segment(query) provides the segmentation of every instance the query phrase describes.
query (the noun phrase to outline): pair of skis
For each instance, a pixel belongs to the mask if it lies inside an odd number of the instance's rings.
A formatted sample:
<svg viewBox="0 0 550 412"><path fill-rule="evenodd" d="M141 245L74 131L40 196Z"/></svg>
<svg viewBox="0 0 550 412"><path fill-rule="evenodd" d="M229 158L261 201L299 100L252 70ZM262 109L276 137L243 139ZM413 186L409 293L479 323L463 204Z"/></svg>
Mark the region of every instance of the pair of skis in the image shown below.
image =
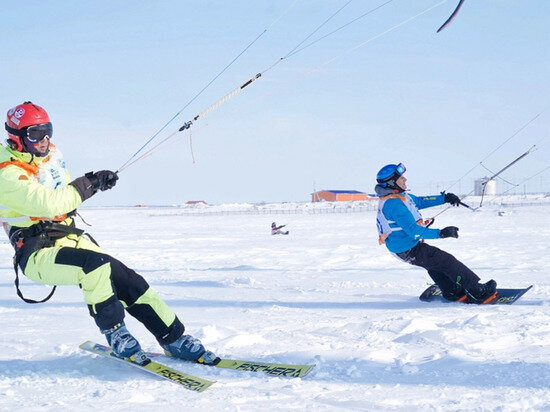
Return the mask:
<svg viewBox="0 0 550 412"><path fill-rule="evenodd" d="M80 348L95 354L125 363L181 385L190 390L201 392L207 389L215 382L182 372L154 360L165 356L159 353L145 353L152 360L143 366L128 359L123 359L112 356L111 347L87 341L80 345ZM254 372L263 372L273 376L294 378L306 376L315 365L280 364L228 359L222 359L215 365L210 366L214 367ZM498 289L493 299L485 304L512 304L533 287L529 287L520 289ZM440 301L445 301L440 290L436 285L432 285L421 294L420 300L427 302Z"/></svg>
<svg viewBox="0 0 550 412"><path fill-rule="evenodd" d="M183 372L167 366L154 360L166 355L149 352L145 354L152 360L147 365L141 365L128 359L123 359L113 356L110 347L89 341L80 344L80 348L89 352L125 363L181 385L186 388L194 391L201 392L210 387L215 382L192 375ZM292 378L302 377L308 374L315 365L302 365L288 364L266 363L250 361L227 359L222 358L216 365L210 365L213 367L245 371L258 372L263 372L273 376L287 377Z"/></svg>

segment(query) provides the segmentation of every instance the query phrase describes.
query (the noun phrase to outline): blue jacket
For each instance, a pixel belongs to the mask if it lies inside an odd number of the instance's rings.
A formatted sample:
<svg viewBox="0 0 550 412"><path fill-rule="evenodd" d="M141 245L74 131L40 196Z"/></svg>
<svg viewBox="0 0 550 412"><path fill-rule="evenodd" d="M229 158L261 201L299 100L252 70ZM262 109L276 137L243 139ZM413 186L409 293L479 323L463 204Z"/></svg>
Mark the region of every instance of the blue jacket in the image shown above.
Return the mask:
<svg viewBox="0 0 550 412"><path fill-rule="evenodd" d="M382 213L388 221L392 221L391 227L396 228L401 228L402 230L392 231L385 240L386 247L393 253L399 253L407 251L418 244L421 239L435 239L439 238L440 230L428 228L422 226L418 224L413 215L402 200L398 198L390 198L385 201L382 209ZM419 197L409 194L410 197L418 209L422 209L443 204L444 204L444 195L440 195Z"/></svg>

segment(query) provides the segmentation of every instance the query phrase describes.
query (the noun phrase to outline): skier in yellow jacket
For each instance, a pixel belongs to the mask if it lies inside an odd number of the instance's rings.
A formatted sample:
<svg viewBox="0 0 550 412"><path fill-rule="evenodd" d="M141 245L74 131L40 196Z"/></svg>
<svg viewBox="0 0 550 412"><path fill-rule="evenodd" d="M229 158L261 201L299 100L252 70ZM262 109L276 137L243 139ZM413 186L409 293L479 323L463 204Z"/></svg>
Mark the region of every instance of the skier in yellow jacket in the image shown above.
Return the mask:
<svg viewBox="0 0 550 412"><path fill-rule="evenodd" d="M184 333L184 326L175 314L149 285L144 278L113 257L104 253L94 241L75 226L73 216L77 207L99 191L112 190L118 179L117 174L107 170L87 173L83 176L71 181L61 154L51 142L53 129L47 111L29 101L8 110L5 126L8 133L7 146L0 145L0 220L15 250L16 287L18 295L30 304L39 302L24 298L20 291L17 272L19 266L26 277L38 283L52 285L80 285L91 315L111 347L115 356L131 359L139 363L147 363L148 359L137 342L124 325L125 310L145 325L165 350L174 356L187 360L205 363L216 363L218 358L211 352L206 350L199 340Z"/></svg>

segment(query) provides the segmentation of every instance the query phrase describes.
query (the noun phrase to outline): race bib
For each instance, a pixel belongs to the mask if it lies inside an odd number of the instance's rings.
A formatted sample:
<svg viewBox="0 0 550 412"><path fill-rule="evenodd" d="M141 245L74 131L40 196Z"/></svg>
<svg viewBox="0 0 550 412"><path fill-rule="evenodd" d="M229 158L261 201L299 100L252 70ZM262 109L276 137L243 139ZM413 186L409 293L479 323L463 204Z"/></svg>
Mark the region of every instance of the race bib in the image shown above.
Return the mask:
<svg viewBox="0 0 550 412"><path fill-rule="evenodd" d="M55 189L67 186L69 182L69 177L66 169L66 165L63 159L62 153L58 149L52 151L48 160L39 165L38 180L40 184L50 189Z"/></svg>

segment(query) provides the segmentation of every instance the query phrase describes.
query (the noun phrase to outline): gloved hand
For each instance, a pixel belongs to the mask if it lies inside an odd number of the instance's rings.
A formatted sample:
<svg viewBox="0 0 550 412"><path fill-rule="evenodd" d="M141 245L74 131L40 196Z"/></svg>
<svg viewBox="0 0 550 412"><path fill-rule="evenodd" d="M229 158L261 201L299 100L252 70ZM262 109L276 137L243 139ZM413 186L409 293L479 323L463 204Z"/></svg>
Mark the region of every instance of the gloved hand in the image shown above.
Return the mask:
<svg viewBox="0 0 550 412"><path fill-rule="evenodd" d="M444 193L444 199L445 203L449 203L454 206L456 206L458 207L460 202L460 198L456 195L452 193L448 193L442 192L443 195Z"/></svg>
<svg viewBox="0 0 550 412"><path fill-rule="evenodd" d="M449 226L440 230L439 238L447 238L449 237L458 238L458 232L459 228L454 226Z"/></svg>
<svg viewBox="0 0 550 412"><path fill-rule="evenodd" d="M106 170L95 172L88 172L83 176L76 179L70 183L79 193L83 201L87 200L95 194L99 190L104 191L112 188L115 186L119 176L114 172Z"/></svg>
<svg viewBox="0 0 550 412"><path fill-rule="evenodd" d="M91 183L93 188L97 191L98 190L105 191L111 189L115 186L118 179L118 175L114 172L107 170L103 170L94 173L90 172L86 173L85 175Z"/></svg>

